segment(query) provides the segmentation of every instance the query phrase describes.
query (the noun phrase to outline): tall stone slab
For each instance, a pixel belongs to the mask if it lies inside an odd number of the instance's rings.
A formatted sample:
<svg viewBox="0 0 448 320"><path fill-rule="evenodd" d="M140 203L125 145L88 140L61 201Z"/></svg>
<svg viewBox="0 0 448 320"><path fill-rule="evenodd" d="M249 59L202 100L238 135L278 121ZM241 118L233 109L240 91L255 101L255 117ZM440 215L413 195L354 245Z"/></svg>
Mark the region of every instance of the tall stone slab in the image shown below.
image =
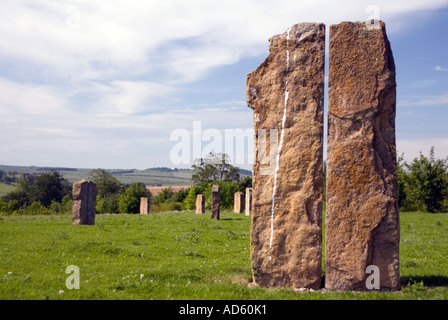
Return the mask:
<svg viewBox="0 0 448 320"><path fill-rule="evenodd" d="M73 184L72 191L73 200L72 211L72 224L77 225L95 225L95 217L97 189L96 185L93 181L83 180Z"/></svg>
<svg viewBox="0 0 448 320"><path fill-rule="evenodd" d="M220 186L218 185L213 185L212 188L211 210L212 214L211 213L211 218L215 220L219 220L220 218Z"/></svg>
<svg viewBox="0 0 448 320"><path fill-rule="evenodd" d="M367 290L366 281L371 274L370 265L378 267L381 290L399 290L399 215L397 201L395 121L396 105L396 88L394 60L383 22L378 22L376 27L362 22L344 22L330 27L329 89L328 140L327 164L325 261L325 287L330 290Z"/></svg>
<svg viewBox="0 0 448 320"><path fill-rule="evenodd" d="M253 189L251 188L246 188L245 199L245 215L247 216L251 216L252 214L252 205Z"/></svg>
<svg viewBox="0 0 448 320"><path fill-rule="evenodd" d="M246 94L249 107L253 109L255 136L255 155L253 185L253 205L251 231L251 262L254 282L261 286L277 286L295 288L308 288L319 289L321 284L322 228L321 224L323 159L323 113L324 79L325 25L320 23L302 23L291 26L285 33L270 38L270 53L266 60L254 71L247 75Z"/></svg>
<svg viewBox="0 0 448 320"><path fill-rule="evenodd" d="M145 215L149 213L150 207L150 203L149 198L145 197L141 197L140 202L140 214L144 214Z"/></svg>
<svg viewBox="0 0 448 320"><path fill-rule="evenodd" d="M196 212L197 214L201 214L205 213L205 195L203 194L199 194L197 195L196 204Z"/></svg>
<svg viewBox="0 0 448 320"><path fill-rule="evenodd" d="M234 213L243 213L245 208L245 198L244 193L239 191L234 194Z"/></svg>

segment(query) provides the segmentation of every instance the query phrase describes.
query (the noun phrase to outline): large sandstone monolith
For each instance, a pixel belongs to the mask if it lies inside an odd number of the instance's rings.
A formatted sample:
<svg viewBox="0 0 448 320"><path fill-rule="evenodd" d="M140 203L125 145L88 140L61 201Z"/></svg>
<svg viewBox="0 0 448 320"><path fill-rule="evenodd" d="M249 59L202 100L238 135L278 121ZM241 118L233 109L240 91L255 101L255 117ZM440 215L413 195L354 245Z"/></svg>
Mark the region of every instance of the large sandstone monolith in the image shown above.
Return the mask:
<svg viewBox="0 0 448 320"><path fill-rule="evenodd" d="M197 195L196 204L196 212L197 214L201 214L205 213L205 195L203 194L199 194Z"/></svg>
<svg viewBox="0 0 448 320"><path fill-rule="evenodd" d="M254 282L261 286L278 286L294 288L308 288L319 289L321 282L321 263L322 231L321 223L323 160L323 118L325 27L322 23L302 23L291 26L285 33L270 38L270 53L266 60L254 71L247 75L246 95L249 107L253 109L255 136L255 155L253 185L253 205L251 231L251 262Z"/></svg>
<svg viewBox="0 0 448 320"><path fill-rule="evenodd" d="M220 186L218 185L213 185L212 188L211 210L212 214L211 213L211 218L215 220L219 220L220 218Z"/></svg>
<svg viewBox="0 0 448 320"><path fill-rule="evenodd" d="M145 215L149 213L150 207L150 203L149 198L145 197L141 197L140 200L140 214L144 214Z"/></svg>
<svg viewBox="0 0 448 320"><path fill-rule="evenodd" d="M96 184L94 182L86 180L82 180L73 184L72 193L73 198L72 213L72 224L77 225L95 225L95 214L97 190Z"/></svg>
<svg viewBox="0 0 448 320"><path fill-rule="evenodd" d="M234 194L234 213L242 213L244 212L245 204L245 200L244 193L239 191Z"/></svg>
<svg viewBox="0 0 448 320"><path fill-rule="evenodd" d="M371 274L365 271L370 264L379 268L380 289L385 290L399 290L399 215L397 203L396 158L395 127L396 89L394 60L383 22L378 22L378 28L367 27L365 22L344 22L330 27L329 88L327 187L326 192L325 283L326 288L332 290L366 290L366 281Z"/></svg>
<svg viewBox="0 0 448 320"><path fill-rule="evenodd" d="M251 216L252 212L252 200L253 194L252 196L253 190L252 188L246 188L245 201L245 215L247 216Z"/></svg>

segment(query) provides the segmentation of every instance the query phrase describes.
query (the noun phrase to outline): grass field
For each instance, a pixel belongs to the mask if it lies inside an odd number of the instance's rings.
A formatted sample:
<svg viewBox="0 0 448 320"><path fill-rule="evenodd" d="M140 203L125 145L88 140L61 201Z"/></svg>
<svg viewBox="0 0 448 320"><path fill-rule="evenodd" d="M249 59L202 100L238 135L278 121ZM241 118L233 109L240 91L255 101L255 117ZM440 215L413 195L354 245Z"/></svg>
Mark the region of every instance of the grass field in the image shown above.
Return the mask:
<svg viewBox="0 0 448 320"><path fill-rule="evenodd" d="M16 188L14 185L9 185L4 183L0 183L0 197L1 197L12 191Z"/></svg>
<svg viewBox="0 0 448 320"><path fill-rule="evenodd" d="M0 216L0 299L128 299L243 299L430 299L448 299L448 214L401 213L401 267L402 291L394 293L380 292L328 292L324 290L312 292L297 292L286 289L268 289L251 286L250 251L250 218L243 215L223 212L219 221L210 220L210 213L199 215L189 212L142 215L97 215L95 226L72 226L70 216ZM79 267L80 289L66 289L66 268L71 265Z"/></svg>

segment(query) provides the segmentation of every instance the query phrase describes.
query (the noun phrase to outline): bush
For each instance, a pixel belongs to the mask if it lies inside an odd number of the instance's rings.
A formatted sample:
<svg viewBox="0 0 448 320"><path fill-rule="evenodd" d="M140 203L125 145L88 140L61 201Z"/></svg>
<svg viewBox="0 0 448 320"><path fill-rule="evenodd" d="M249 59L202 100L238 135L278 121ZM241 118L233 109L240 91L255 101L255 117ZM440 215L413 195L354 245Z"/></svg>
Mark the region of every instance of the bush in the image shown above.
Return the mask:
<svg viewBox="0 0 448 320"><path fill-rule="evenodd" d="M415 159L409 164L403 161L403 157L399 158L399 163L397 173L397 178L399 197L399 205L402 210L408 211L442 212L448 210L447 196L448 198L448 159L440 160L434 158L434 147L431 147L429 159L420 153L420 157Z"/></svg>
<svg viewBox="0 0 448 320"><path fill-rule="evenodd" d="M103 197L99 196L97 196L96 212L100 214L103 213L118 213L119 211L118 195L116 194L108 194Z"/></svg>
<svg viewBox="0 0 448 320"><path fill-rule="evenodd" d="M134 183L128 188L127 188L123 194L119 195L118 204L120 213L140 213L140 198L144 197L151 198L151 194L150 192L143 183Z"/></svg>

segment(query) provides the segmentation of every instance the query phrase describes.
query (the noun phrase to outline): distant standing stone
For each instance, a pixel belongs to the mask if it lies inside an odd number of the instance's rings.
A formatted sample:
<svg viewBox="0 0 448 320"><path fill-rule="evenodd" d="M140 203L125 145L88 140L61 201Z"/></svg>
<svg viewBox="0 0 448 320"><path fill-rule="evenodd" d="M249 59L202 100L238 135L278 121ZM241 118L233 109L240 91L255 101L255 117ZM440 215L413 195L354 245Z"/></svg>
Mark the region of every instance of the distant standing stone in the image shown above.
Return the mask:
<svg viewBox="0 0 448 320"><path fill-rule="evenodd" d="M142 197L140 200L140 214L148 214L150 209L150 205L149 198L145 197Z"/></svg>
<svg viewBox="0 0 448 320"><path fill-rule="evenodd" d="M247 216L251 216L252 212L252 197L253 189L251 188L246 188L245 201L245 215Z"/></svg>
<svg viewBox="0 0 448 320"><path fill-rule="evenodd" d="M212 188L212 198L211 209L212 213L211 218L215 220L219 220L220 218L220 186L218 185L213 185Z"/></svg>
<svg viewBox="0 0 448 320"><path fill-rule="evenodd" d="M73 198L72 213L72 224L77 225L95 225L95 210L96 204L97 188L95 183L91 181L86 180L82 180L82 181L74 183L72 191Z"/></svg>
<svg viewBox="0 0 448 320"><path fill-rule="evenodd" d="M243 191L242 193L239 191L234 194L234 213L243 213L244 211L245 200Z"/></svg>
<svg viewBox="0 0 448 320"><path fill-rule="evenodd" d="M205 213L205 195L203 194L199 194L197 195L196 204L196 212L197 214L201 214Z"/></svg>

